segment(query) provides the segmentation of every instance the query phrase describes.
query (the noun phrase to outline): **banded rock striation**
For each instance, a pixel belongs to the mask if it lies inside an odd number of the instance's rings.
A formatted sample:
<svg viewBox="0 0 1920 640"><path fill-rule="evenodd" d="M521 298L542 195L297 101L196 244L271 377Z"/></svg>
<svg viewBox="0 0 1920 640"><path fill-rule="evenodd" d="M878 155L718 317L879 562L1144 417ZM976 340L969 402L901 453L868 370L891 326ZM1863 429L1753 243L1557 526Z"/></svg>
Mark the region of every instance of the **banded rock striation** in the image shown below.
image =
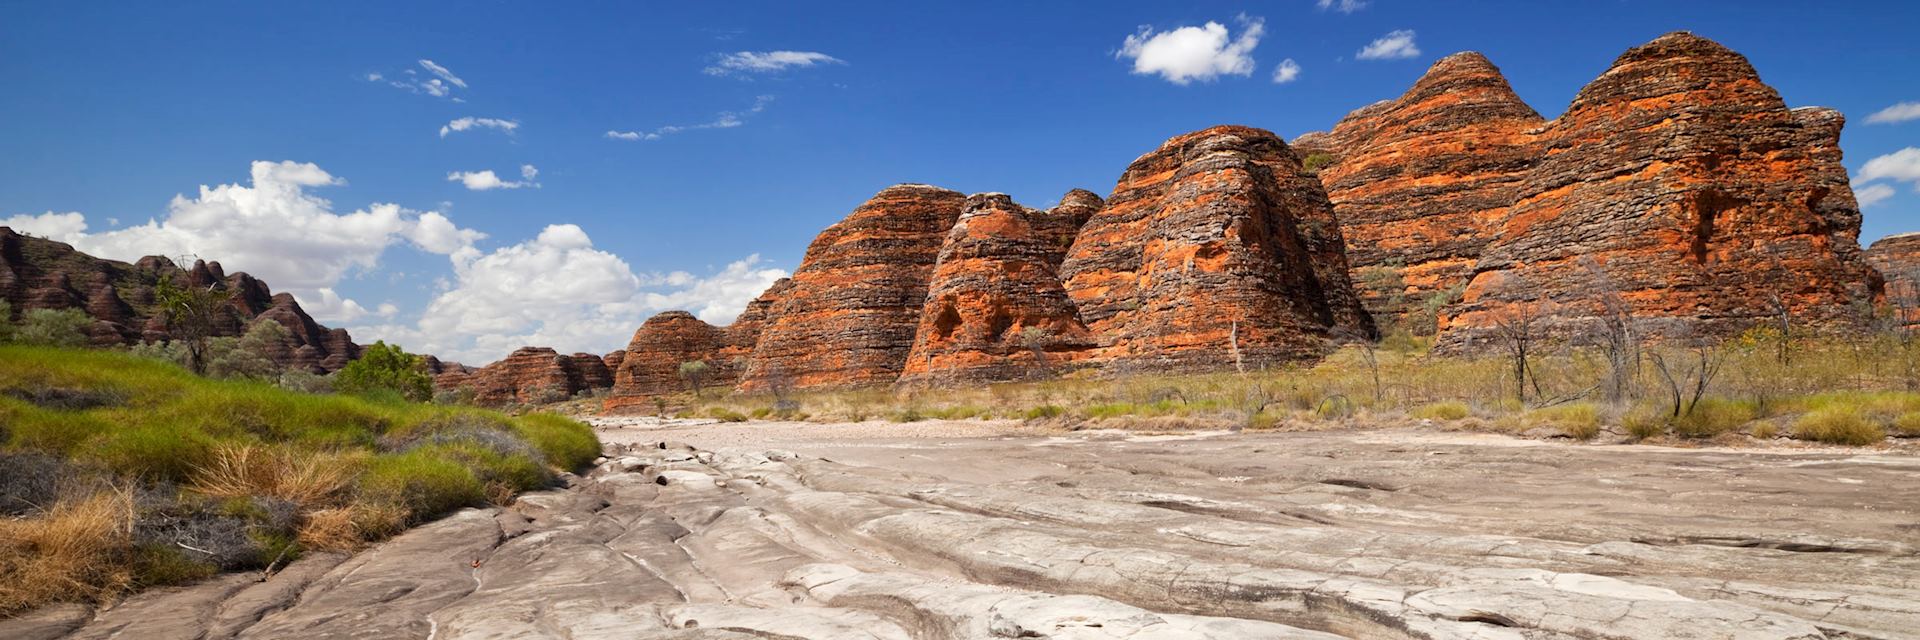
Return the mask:
<svg viewBox="0 0 1920 640"><path fill-rule="evenodd" d="M1885 303L1906 323L1920 322L1920 233L1904 233L1885 237L1872 243L1865 253L1868 260L1884 280Z"/></svg>
<svg viewBox="0 0 1920 640"><path fill-rule="evenodd" d="M700 361L708 363L710 383L726 386L738 380L740 369L724 352L730 345L727 330L711 325L684 311L669 311L652 316L635 332L614 374L612 389L604 406L609 409L644 405L654 397L686 391L689 387L678 370L682 363Z"/></svg>
<svg viewBox="0 0 1920 640"><path fill-rule="evenodd" d="M905 184L886 188L815 238L792 277L790 288L775 302L752 350L740 386L751 391L790 383L800 387L888 384L899 378L911 350L931 275L945 237L957 221L966 200L960 193L927 185Z"/></svg>
<svg viewBox="0 0 1920 640"><path fill-rule="evenodd" d="M1743 56L1704 38L1680 31L1627 51L1604 73L1580 91L1566 113L1540 131L1543 156L1518 187L1514 204L1485 248L1461 302L1448 310L1439 347L1459 351L1491 338L1501 319L1535 315L1547 335L1570 334L1594 325L1603 312L1601 299L1615 293L1629 315L1649 321L1653 335L1723 335L1746 329L1757 320L1787 311L1800 323L1825 327L1857 327L1875 281L1857 245L1861 217L1840 162L1838 139L1843 119L1837 112L1818 108L1789 109Z"/></svg>
<svg viewBox="0 0 1920 640"><path fill-rule="evenodd" d="M584 391L605 388L610 384L583 374L583 368L597 368L604 372L605 364L596 356L588 355L584 365L579 357L560 354L550 347L522 347L504 359L465 374L464 378L448 385L435 384L437 388L445 386L464 386L473 388L475 402L483 405L540 404L566 400Z"/></svg>
<svg viewBox="0 0 1920 640"><path fill-rule="evenodd" d="M1317 171L1340 222L1352 275L1370 313L1383 322L1397 320L1407 309L1466 285L1480 256L1514 199L1514 193L1539 158L1533 133L1546 121L1514 93L1496 66L1479 53L1467 52L1441 58L1401 97L1356 111L1339 122L1331 132L1302 135L1293 145L1305 156L1327 164Z"/></svg>
<svg viewBox="0 0 1920 640"><path fill-rule="evenodd" d="M1037 375L1083 355L1093 343L1056 271L1081 223L1100 207L1084 200L1091 193L1075 190L1054 210L1038 211L1018 205L1008 195L993 193L968 196L965 208L941 248L911 350L901 378L901 382L1002 381Z"/></svg>
<svg viewBox="0 0 1920 640"><path fill-rule="evenodd" d="M1350 284L1341 231L1325 193L1288 146L1270 131L1240 126L1220 126L1176 137L1131 163L1103 208L1084 225L1061 269L1065 289L1098 342L1097 358L1124 369L1193 370L1311 359L1324 353L1332 333L1371 336L1374 328Z"/></svg>
<svg viewBox="0 0 1920 640"><path fill-rule="evenodd" d="M330 329L315 322L289 293L273 294L267 284L245 273L226 274L218 262L197 261L189 268L182 268L165 257L148 256L132 264L90 256L60 242L19 234L10 228L0 226L0 300L8 301L17 315L36 309L79 309L94 320L88 331L94 346L112 346L172 340L164 312L157 308L155 289L163 280L225 292L226 303L212 321L215 336L240 336L253 321L274 320L288 330L289 340L271 354L277 365L320 373L334 372L359 355L359 348L345 329Z"/></svg>

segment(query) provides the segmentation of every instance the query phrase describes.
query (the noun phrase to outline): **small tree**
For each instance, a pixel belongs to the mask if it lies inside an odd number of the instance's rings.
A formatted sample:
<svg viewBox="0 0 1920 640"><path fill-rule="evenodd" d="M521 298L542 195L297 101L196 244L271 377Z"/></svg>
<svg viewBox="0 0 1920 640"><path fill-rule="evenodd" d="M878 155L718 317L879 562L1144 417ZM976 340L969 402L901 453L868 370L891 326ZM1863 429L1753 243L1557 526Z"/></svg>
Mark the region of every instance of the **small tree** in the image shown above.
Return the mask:
<svg viewBox="0 0 1920 640"><path fill-rule="evenodd" d="M1494 326L1492 330L1498 346L1511 359L1516 386L1516 398L1524 405L1527 399L1527 392L1530 384L1536 397L1541 395L1537 380L1531 374L1530 360L1533 344L1538 337L1540 319L1544 305L1524 298L1538 293L1521 277L1508 275L1499 282L1500 287L1520 298L1503 305L1489 314Z"/></svg>
<svg viewBox="0 0 1920 640"><path fill-rule="evenodd" d="M429 401L432 396L432 378L425 372L423 360L418 356L407 353L398 346L378 341L372 345L363 348L360 358L351 362L335 374L334 388L339 392L357 394L385 391L395 392L412 401L421 402Z"/></svg>
<svg viewBox="0 0 1920 640"><path fill-rule="evenodd" d="M1609 369L1609 378L1606 384L1606 394L1608 402L1619 403L1632 396L1634 380L1640 370L1642 347L1642 335L1618 284L1602 270L1598 262L1589 256L1580 258L1580 263L1589 274L1588 288L1599 307L1598 325L1592 338L1606 356Z"/></svg>
<svg viewBox="0 0 1920 640"><path fill-rule="evenodd" d="M211 284L206 288L176 284L170 275L158 283L155 290L155 297L158 308L166 314L166 323L169 334L186 347L188 368L196 374L206 374L206 360L209 343L215 332L217 315L225 300Z"/></svg>
<svg viewBox="0 0 1920 640"><path fill-rule="evenodd" d="M712 368L705 362L696 360L681 363L678 368L679 374L688 384L697 397L702 397L704 383Z"/></svg>
<svg viewBox="0 0 1920 640"><path fill-rule="evenodd" d="M92 323L92 319L78 309L33 309L26 312L18 326L12 330L13 340L23 344L62 347L84 347L88 341L86 330Z"/></svg>
<svg viewBox="0 0 1920 640"><path fill-rule="evenodd" d="M275 355L284 351L290 335L283 325L271 320L258 320L251 325L243 336L237 339L218 338L209 341L207 353L207 372L209 376L225 378L243 377L267 380L277 379L282 371L274 359Z"/></svg>
<svg viewBox="0 0 1920 640"><path fill-rule="evenodd" d="M1051 331L1043 327L1023 327L1019 333L1019 338L1022 345L1028 349L1034 358L1036 373L1043 377L1052 377L1052 367L1045 350L1053 344L1054 338Z"/></svg>

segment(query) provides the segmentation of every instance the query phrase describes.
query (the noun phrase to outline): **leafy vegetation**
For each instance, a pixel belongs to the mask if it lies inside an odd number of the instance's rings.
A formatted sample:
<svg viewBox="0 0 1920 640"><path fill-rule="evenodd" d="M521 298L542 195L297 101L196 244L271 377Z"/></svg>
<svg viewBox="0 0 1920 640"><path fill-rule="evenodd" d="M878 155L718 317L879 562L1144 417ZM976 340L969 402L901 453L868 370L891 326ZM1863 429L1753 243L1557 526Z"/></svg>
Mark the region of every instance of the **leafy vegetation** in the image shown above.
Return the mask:
<svg viewBox="0 0 1920 640"><path fill-rule="evenodd" d="M112 351L0 345L0 507L17 518L0 521L0 615L49 601L105 598L132 589L203 577L215 571L282 566L305 549L350 548L459 508L510 500L515 492L549 486L557 471L583 467L599 454L599 444L586 425L550 413L510 417L473 408L438 406L377 397L299 394L250 375L221 380L199 377L170 362ZM405 354L388 346L381 361L393 367ZM219 359L210 344L203 362L210 370Z"/></svg>
<svg viewBox="0 0 1920 640"><path fill-rule="evenodd" d="M372 345L363 347L359 358L351 362L334 375L334 389L341 393L364 394L393 393L411 401L424 402L432 399L432 379L426 372L420 357L406 352L396 345L389 345L382 341L377 341Z"/></svg>

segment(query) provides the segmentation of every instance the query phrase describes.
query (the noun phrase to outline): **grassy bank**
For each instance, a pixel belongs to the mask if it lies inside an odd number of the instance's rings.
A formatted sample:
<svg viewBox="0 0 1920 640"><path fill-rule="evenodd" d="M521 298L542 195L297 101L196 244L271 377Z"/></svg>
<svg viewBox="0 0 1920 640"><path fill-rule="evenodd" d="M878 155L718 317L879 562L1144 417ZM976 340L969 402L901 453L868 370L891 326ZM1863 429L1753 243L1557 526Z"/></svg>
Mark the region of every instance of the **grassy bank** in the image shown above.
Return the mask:
<svg viewBox="0 0 1920 640"><path fill-rule="evenodd" d="M678 415L728 420L775 419L830 421L998 418L1054 421L1070 425L1176 429L1181 428L1319 429L1372 424L1407 424L1476 431L1559 433L1583 440L1613 430L1637 440L1686 441L1745 435L1763 439L1785 437L1839 444L1872 444L1891 438L1920 436L1920 398L1915 345L1892 339L1798 340L1782 345L1761 334L1706 347L1649 346L1626 372L1620 397L1607 397L1614 370L1600 350L1560 346L1530 357L1524 391L1517 385L1513 360L1499 357L1462 358L1431 354L1423 341L1401 337L1370 350L1353 345L1312 366L1180 376L1069 377L963 388L890 388L792 393L782 398L707 390L702 398L680 395L667 403Z"/></svg>
<svg viewBox="0 0 1920 640"><path fill-rule="evenodd" d="M193 580L225 570L272 569L311 549L349 549L463 507L506 501L518 492L551 485L557 471L579 468L598 456L599 444L587 426L549 413L510 417L478 409L411 403L400 399L303 394L256 381L204 379L161 361L108 351L0 345L0 616L52 601L106 599L133 589Z"/></svg>

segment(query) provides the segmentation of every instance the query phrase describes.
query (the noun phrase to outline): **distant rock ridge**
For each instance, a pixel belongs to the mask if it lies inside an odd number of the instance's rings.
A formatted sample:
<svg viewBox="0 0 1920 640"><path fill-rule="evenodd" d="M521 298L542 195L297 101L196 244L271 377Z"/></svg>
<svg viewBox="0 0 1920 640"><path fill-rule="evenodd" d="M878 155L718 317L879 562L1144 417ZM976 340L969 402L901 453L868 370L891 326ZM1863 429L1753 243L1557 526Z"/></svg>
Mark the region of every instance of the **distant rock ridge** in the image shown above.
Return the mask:
<svg viewBox="0 0 1920 640"><path fill-rule="evenodd" d="M112 346L171 340L164 312L157 309L154 289L168 277L183 285L214 288L225 293L227 303L215 317L214 330L218 336L239 336L254 322L264 319L279 323L288 329L289 340L270 356L281 366L318 373L334 372L359 356L360 349L345 329L330 329L315 322L289 293L273 294L267 284L245 273L226 274L218 262L199 261L184 269L165 257L147 256L131 264L91 256L60 242L21 234L8 227L0 227L0 298L10 303L16 316L34 309L79 309L95 320L87 330L94 346Z"/></svg>
<svg viewBox="0 0 1920 640"><path fill-rule="evenodd" d="M1894 315L1897 320L1904 324L1920 324L1920 233L1902 233L1888 236L1874 242L1866 250L1865 255L1884 282L1884 298L1882 302Z"/></svg>

